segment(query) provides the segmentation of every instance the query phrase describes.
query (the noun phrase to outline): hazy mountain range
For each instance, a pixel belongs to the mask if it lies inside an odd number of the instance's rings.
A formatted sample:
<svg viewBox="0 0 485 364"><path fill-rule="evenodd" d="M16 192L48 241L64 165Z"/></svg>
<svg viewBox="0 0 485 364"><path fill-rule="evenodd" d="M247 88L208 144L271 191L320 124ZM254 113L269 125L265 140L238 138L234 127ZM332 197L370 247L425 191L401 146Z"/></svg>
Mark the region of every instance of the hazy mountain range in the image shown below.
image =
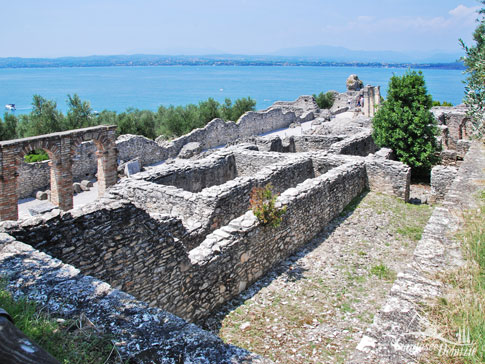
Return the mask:
<svg viewBox="0 0 485 364"><path fill-rule="evenodd" d="M74 57L44 58L26 58L14 57L0 58L0 68L60 67L92 67L115 66L151 66L174 65L269 65L279 66L283 65L320 66L345 65L349 64L360 66L391 66L404 67L413 66L439 68L463 68L463 64L459 61L460 53L434 51L422 52L370 51L351 50L343 47L323 46L313 46L282 49L266 55L253 55L219 54L215 51L211 54L199 54L200 50L184 50L179 53L172 49L170 54L161 51L161 55L149 54L144 54Z"/></svg>

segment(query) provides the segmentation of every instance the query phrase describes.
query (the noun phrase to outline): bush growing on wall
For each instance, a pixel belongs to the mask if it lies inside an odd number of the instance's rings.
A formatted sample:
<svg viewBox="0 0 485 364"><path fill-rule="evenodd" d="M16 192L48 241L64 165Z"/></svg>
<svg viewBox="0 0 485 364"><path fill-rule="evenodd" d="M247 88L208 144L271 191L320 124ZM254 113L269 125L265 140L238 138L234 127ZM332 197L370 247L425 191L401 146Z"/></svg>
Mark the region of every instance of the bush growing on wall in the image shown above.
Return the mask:
<svg viewBox="0 0 485 364"><path fill-rule="evenodd" d="M250 199L250 203L251 209L260 222L264 225L268 225L274 227L278 227L281 223L283 214L286 212L286 206L282 208L277 208L275 205L278 194L273 194L272 190L273 188L271 184L268 184L264 187L254 187L251 192Z"/></svg>
<svg viewBox="0 0 485 364"><path fill-rule="evenodd" d="M394 76L390 79L387 98L380 106L373 120L373 138L378 146L391 148L400 161L410 166L415 172L427 172L437 160L436 153L438 148L435 137L437 131L435 119L430 111L432 104L432 98L427 92L423 75L415 71L407 71L402 77Z"/></svg>
<svg viewBox="0 0 485 364"><path fill-rule="evenodd" d="M330 91L325 93L321 92L317 95L313 93L313 98L314 96L316 102L320 109L330 109L333 105L335 97L334 93Z"/></svg>

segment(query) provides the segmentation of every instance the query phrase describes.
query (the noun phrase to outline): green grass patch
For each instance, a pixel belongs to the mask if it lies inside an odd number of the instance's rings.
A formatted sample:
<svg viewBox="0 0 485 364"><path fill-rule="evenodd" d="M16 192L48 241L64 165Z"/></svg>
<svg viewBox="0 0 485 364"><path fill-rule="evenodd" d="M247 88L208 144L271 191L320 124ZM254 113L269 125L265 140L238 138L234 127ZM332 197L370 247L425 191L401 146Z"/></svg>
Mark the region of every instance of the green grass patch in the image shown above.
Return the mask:
<svg viewBox="0 0 485 364"><path fill-rule="evenodd" d="M381 263L382 264L374 265L370 270L370 274L374 276L376 276L380 279L391 280L395 277L395 273L388 267L385 265Z"/></svg>
<svg viewBox="0 0 485 364"><path fill-rule="evenodd" d="M14 321L16 327L32 340L64 364L82 364L87 363L91 364L122 363L108 335L99 332L87 319L67 320L55 319L43 311L33 302L24 299L14 300L9 292L5 290L5 280L0 283L0 306L10 314Z"/></svg>

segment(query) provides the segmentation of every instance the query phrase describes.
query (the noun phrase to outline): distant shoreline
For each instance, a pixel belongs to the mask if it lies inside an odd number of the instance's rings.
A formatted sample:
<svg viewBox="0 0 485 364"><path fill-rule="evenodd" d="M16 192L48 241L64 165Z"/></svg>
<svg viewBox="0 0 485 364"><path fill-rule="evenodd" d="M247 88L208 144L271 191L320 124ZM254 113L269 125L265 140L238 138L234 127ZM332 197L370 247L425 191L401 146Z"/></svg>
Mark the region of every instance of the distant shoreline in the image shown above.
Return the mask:
<svg viewBox="0 0 485 364"><path fill-rule="evenodd" d="M465 70L463 62L439 63L419 63L397 62L393 63L369 62L344 62L317 60L292 57L248 56L229 57L219 56L163 56L135 55L133 56L101 56L79 57L44 58L0 58L0 69L38 68L109 67L133 67L138 66L142 67L151 66L155 67L164 66L232 66L305 67L360 67L383 68L409 68L418 69Z"/></svg>

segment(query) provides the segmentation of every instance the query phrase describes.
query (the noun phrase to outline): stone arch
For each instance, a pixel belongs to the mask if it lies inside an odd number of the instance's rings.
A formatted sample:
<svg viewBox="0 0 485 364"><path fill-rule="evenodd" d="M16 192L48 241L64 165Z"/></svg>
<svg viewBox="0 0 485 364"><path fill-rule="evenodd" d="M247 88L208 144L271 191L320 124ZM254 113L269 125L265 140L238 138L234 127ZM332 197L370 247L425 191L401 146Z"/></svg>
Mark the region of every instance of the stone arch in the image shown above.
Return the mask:
<svg viewBox="0 0 485 364"><path fill-rule="evenodd" d="M63 210L73 209L73 189L72 162L76 146L84 141L93 140L97 147L99 195L103 194L108 187L116 183L117 175L117 152L115 142L116 126L100 126L50 134L29 138L0 142L0 166L1 170L0 181L0 220L14 220L18 219L17 190L18 167L24 155L32 150L39 149L45 149L50 157L51 179L51 202Z"/></svg>

